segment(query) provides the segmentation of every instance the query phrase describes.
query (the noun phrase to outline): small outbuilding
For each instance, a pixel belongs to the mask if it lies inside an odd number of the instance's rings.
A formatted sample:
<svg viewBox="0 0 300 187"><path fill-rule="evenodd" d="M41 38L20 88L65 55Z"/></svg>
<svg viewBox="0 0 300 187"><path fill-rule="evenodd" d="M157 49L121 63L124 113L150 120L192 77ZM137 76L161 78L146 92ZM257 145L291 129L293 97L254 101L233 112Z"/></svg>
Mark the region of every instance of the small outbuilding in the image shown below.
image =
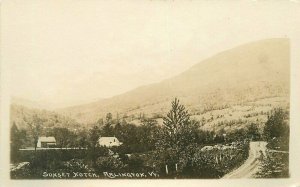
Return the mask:
<svg viewBox="0 0 300 187"><path fill-rule="evenodd" d="M55 137L39 137L38 140L37 144L37 148L44 148L55 147L56 145L56 141Z"/></svg>

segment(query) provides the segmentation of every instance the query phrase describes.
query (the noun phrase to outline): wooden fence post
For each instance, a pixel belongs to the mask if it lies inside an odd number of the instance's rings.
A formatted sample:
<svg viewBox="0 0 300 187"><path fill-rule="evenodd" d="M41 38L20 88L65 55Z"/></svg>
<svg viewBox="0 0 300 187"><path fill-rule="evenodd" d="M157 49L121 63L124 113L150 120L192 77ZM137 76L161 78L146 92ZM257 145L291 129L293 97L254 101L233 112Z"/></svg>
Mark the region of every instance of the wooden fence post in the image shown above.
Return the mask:
<svg viewBox="0 0 300 187"><path fill-rule="evenodd" d="M166 170L166 174L168 175L168 166L167 165L165 166Z"/></svg>

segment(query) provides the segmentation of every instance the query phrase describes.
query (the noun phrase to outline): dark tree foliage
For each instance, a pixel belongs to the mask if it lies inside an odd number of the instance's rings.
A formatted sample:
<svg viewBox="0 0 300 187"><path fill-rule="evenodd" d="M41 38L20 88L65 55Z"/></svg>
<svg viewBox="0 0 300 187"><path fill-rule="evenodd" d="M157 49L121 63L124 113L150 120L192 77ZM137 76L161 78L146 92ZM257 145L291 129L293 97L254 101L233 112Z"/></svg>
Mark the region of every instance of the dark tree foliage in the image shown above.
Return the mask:
<svg viewBox="0 0 300 187"><path fill-rule="evenodd" d="M164 132L164 139L166 148L171 148L180 151L190 144L195 141L195 139L194 132L196 128L195 124L191 123L190 116L188 112L183 105L180 104L178 99L176 97L174 101L172 101L172 105L171 109L167 115L167 116L163 118L163 122L164 126L163 130Z"/></svg>
<svg viewBox="0 0 300 187"><path fill-rule="evenodd" d="M287 114L281 109L275 109L273 113L268 117L268 120L265 125L264 132L265 135L268 140L270 139L286 136L288 131L288 126L285 120L287 118Z"/></svg>
<svg viewBox="0 0 300 187"><path fill-rule="evenodd" d="M23 147L25 147L24 146L26 139L26 131L22 129L23 130L19 130L15 122L13 122L13 126L11 128L11 135L10 133L11 139L11 158L12 162L14 162L19 160L19 149Z"/></svg>
<svg viewBox="0 0 300 187"><path fill-rule="evenodd" d="M276 148L277 147L283 149L288 149L289 141L289 126L287 122L288 118L288 112L285 112L283 109L279 108L274 110L270 116L269 116L264 128L264 134L266 139L269 143L269 144L272 148Z"/></svg>
<svg viewBox="0 0 300 187"><path fill-rule="evenodd" d="M88 139L88 134L86 130L82 130L80 131L76 134L77 136L77 141L76 141L78 145L78 147L83 148L87 148L89 144Z"/></svg>
<svg viewBox="0 0 300 187"><path fill-rule="evenodd" d="M155 145L156 135L159 128L158 126L157 128L157 122L154 120L147 119L143 121L142 125L138 126L128 123L124 120L121 122L116 123L111 129L113 136L117 137L119 141L120 141L124 144L123 145L119 147L111 148L113 149L125 154L130 153L137 153L150 151L154 149L155 149ZM102 132L105 127L103 127L101 133L102 137L103 136Z"/></svg>
<svg viewBox="0 0 300 187"><path fill-rule="evenodd" d="M101 136L105 136L107 137L114 136L113 131L113 120L111 112L110 114L109 112L106 116L106 120L104 125L102 129Z"/></svg>
<svg viewBox="0 0 300 187"><path fill-rule="evenodd" d="M144 120L142 125L138 128L140 140L139 142L143 147L143 152L150 151L155 149L155 143L157 138L156 135L157 135L160 128L158 126L157 128L157 123L155 120L147 119L149 120Z"/></svg>
<svg viewBox="0 0 300 187"><path fill-rule="evenodd" d="M139 128L141 128L131 124L124 124L126 125L122 125L120 131L117 133L115 133L119 135L115 137L117 137L123 144L120 148L121 149L125 152L123 153L130 153L141 152L145 151L144 146L140 143L142 138L140 133L139 130ZM143 138L147 139L147 137L143 137Z"/></svg>
<svg viewBox="0 0 300 187"><path fill-rule="evenodd" d="M123 125L119 122L114 126L113 131L114 136L118 138L120 141L120 139L122 136L122 131Z"/></svg>
<svg viewBox="0 0 300 187"><path fill-rule="evenodd" d="M176 97L172 104L171 109L167 115L167 116L163 118L163 123L164 125L162 129L159 134L159 138L156 144L156 148L158 152L159 159L163 160L167 164L171 166L171 167L178 163L181 168L187 163L194 151L198 130L197 124L192 122L190 119L190 115L183 105L180 104L178 99Z"/></svg>
<svg viewBox="0 0 300 187"><path fill-rule="evenodd" d="M98 126L95 126L89 130L88 137L89 146L94 149L98 144L98 141L100 137L100 130Z"/></svg>
<svg viewBox="0 0 300 187"><path fill-rule="evenodd" d="M231 132L227 134L226 138L228 142L238 141L242 141L246 139L248 136L247 130L246 130L242 128L243 129L236 129Z"/></svg>
<svg viewBox="0 0 300 187"><path fill-rule="evenodd" d="M25 118L25 116L23 120L26 122L29 127L31 133L31 137L32 137L35 150L36 151L38 139L41 133L42 129L42 123L43 123L42 119L37 116L38 115L33 115L31 119Z"/></svg>
<svg viewBox="0 0 300 187"><path fill-rule="evenodd" d="M74 147L76 139L75 138L75 134L68 129L67 128L63 128L57 127L59 128L55 128L49 133L50 135L55 137L57 145L57 147Z"/></svg>
<svg viewBox="0 0 300 187"><path fill-rule="evenodd" d="M97 172L103 172L107 171L114 172L121 172L125 167L124 163L120 160L122 159L111 157L98 157L96 163L96 168Z"/></svg>
<svg viewBox="0 0 300 187"><path fill-rule="evenodd" d="M112 121L113 117L111 113L107 113L106 116L106 123L112 123Z"/></svg>
<svg viewBox="0 0 300 187"><path fill-rule="evenodd" d="M89 130L88 135L88 143L89 141L88 148L88 152L87 157L92 161L92 165L94 166L96 165L97 153L98 141L100 137L100 128L98 126L94 126L93 128Z"/></svg>
<svg viewBox="0 0 300 187"><path fill-rule="evenodd" d="M252 140L256 141L261 139L261 135L258 128L256 124L252 123L251 124L248 128L247 131L248 129L248 138L252 139Z"/></svg>

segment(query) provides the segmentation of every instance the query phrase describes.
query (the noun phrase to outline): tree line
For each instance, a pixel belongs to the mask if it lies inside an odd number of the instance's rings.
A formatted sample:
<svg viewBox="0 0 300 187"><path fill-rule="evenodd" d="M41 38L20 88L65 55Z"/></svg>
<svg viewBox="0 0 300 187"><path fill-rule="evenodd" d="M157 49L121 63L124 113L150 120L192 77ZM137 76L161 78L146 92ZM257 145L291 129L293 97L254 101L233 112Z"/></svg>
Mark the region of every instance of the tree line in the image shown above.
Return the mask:
<svg viewBox="0 0 300 187"><path fill-rule="evenodd" d="M72 159L72 153L74 158L83 158L90 167L97 171L102 171L103 169L116 169L118 172L121 168L125 168L143 169L148 168L155 169L160 172L165 172L165 170L173 171L172 176L183 175L193 170L195 175L200 172L204 175L206 170L212 170L212 176L216 176L220 177L224 172L242 162L247 156L247 152L248 148L247 143L251 140L266 140L275 147L282 146L288 146L289 128L287 123L288 117L288 113L281 109L275 109L269 117L261 134L256 124L250 124L247 128L241 129L236 129L229 133L222 130L218 132L206 131L199 129L199 122L191 119L188 110L175 98L171 104L171 108L167 115L163 118L163 126L158 125L156 119L147 119L143 118L141 125L137 126L126 122L126 120L114 120L111 113L107 113L105 121L100 120L90 129L73 130L68 128L56 127L49 129L43 129L37 115L30 119L26 119L30 128L26 130L22 129L18 129L14 122L11 128L11 157L13 162L17 162L20 158L18 149L22 148L26 145L36 146L37 137L41 135L54 136L56 139L58 147L71 147L86 148L83 152L76 156L77 153L59 152L59 158L65 161ZM205 145L222 144L228 143L234 141L241 142L239 151L233 152L229 151L227 155L221 154L219 158L214 155L220 153L202 153L199 149ZM109 152L107 148L99 147L98 141L101 136L105 137L110 136L115 136L124 144L118 147L110 148L113 152L118 154L118 158L109 156ZM40 167L43 162L45 167L61 165L54 153L51 162L43 159L44 157L51 158L47 153L38 153L45 156L32 157L33 166ZM227 163L220 165L218 159L225 159ZM217 159L209 164L207 159ZM129 159L127 155L130 154L133 156ZM236 155L234 159L231 155Z"/></svg>

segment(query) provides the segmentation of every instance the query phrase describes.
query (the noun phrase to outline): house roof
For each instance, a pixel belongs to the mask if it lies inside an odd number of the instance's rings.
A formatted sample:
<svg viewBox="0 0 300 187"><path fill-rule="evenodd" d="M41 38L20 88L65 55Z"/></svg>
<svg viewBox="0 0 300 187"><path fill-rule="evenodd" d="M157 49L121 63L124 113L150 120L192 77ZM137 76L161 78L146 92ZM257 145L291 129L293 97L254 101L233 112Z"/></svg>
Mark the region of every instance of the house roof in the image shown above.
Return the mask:
<svg viewBox="0 0 300 187"><path fill-rule="evenodd" d="M38 141L45 142L56 142L55 137L39 137Z"/></svg>
<svg viewBox="0 0 300 187"><path fill-rule="evenodd" d="M118 142L120 141L115 137L100 137L99 140L98 139L100 145L113 146L118 146L122 144L122 142Z"/></svg>
<svg viewBox="0 0 300 187"><path fill-rule="evenodd" d="M104 142L113 142L115 140L119 140L115 137L101 137L100 136L99 141Z"/></svg>

